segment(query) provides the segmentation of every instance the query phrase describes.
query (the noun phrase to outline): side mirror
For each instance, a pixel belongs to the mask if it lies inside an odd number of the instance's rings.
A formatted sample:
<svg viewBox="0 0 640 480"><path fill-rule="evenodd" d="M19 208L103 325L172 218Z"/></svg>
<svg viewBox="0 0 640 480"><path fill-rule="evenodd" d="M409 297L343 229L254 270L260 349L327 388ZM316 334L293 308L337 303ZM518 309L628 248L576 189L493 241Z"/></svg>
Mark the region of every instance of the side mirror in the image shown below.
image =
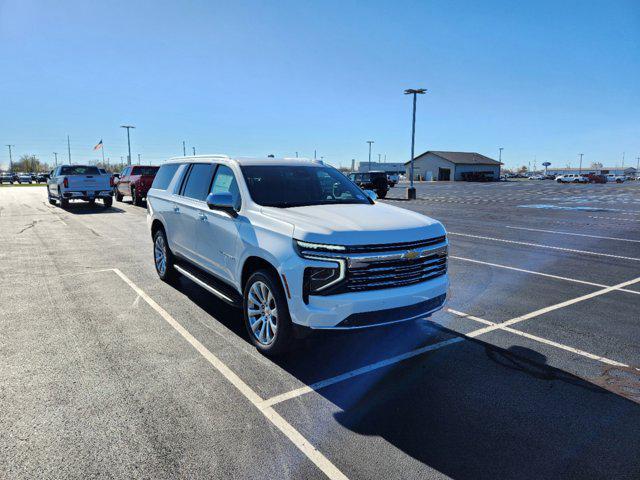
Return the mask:
<svg viewBox="0 0 640 480"><path fill-rule="evenodd" d="M364 192L367 196L368 197L373 201L377 200L378 198L377 194L372 190L366 189L365 188Z"/></svg>
<svg viewBox="0 0 640 480"><path fill-rule="evenodd" d="M233 196L229 193L222 193L214 194L212 193L207 196L206 201L208 207L212 210L219 210L225 212L234 217L238 216L237 211L237 207L233 199Z"/></svg>

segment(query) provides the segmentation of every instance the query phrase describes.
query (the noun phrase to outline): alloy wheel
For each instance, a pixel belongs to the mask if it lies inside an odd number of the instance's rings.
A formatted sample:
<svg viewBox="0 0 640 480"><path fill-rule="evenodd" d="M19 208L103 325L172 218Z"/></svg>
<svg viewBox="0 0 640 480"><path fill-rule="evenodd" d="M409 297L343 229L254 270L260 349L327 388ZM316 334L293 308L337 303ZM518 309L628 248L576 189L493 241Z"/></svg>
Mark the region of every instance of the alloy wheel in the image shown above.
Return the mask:
<svg viewBox="0 0 640 480"><path fill-rule="evenodd" d="M278 329L278 313L275 298L268 285L261 281L256 281L251 287L248 294L247 305L247 314L251 331L259 343L266 346L271 344L275 340Z"/></svg>

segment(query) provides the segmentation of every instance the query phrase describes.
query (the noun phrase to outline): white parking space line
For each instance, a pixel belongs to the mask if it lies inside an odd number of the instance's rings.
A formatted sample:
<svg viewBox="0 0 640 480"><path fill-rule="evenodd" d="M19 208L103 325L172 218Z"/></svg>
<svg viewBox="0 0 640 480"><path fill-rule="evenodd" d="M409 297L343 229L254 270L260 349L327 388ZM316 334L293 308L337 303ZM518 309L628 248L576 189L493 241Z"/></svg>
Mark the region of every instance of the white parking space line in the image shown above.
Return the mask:
<svg viewBox="0 0 640 480"><path fill-rule="evenodd" d="M589 216L588 218L598 219L602 219L618 221L627 222L640 222L640 219L619 218L614 217L596 216Z"/></svg>
<svg viewBox="0 0 640 480"><path fill-rule="evenodd" d="M640 277L612 286L607 287L592 293L540 309L525 315L519 316L501 323L496 323L453 310L450 311L458 316L464 316L487 326L451 339L405 353L321 381L271 397L262 403L266 406L271 406L355 377L402 361L449 345L461 342L466 338L475 338L479 336L499 329L508 331L512 330L524 336L528 334L511 329L507 330L509 326L544 314L562 308L620 289L626 286L640 282ZM530 338L543 340L550 345L555 344L555 342L531 335ZM597 359L602 358L584 351L580 351L586 356ZM558 348L567 350L571 348L557 343ZM578 349L572 349L573 353L577 353ZM616 361L605 359L612 363ZM625 365L616 363L610 365Z"/></svg>
<svg viewBox="0 0 640 480"><path fill-rule="evenodd" d="M497 329L506 331L535 341L541 343L595 360L609 365L627 367L629 365L604 357L600 356L556 342L534 335L524 332L496 323L471 315L451 309L447 309L447 311L459 317L468 319L488 325L497 325Z"/></svg>
<svg viewBox="0 0 640 480"><path fill-rule="evenodd" d="M577 233L552 230L541 229L531 228L512 226L506 226L506 228L519 230L539 232L556 234L563 235L576 236L592 238L597 239L601 239L627 242L640 243L640 240L628 239L616 237L612 237L592 235Z"/></svg>
<svg viewBox="0 0 640 480"><path fill-rule="evenodd" d="M537 310L505 321L501 323L486 327L466 334L469 337L474 338L485 333L501 328L513 325L541 315L597 297L613 291L617 291L627 286L640 282L640 277L612 286L607 287L597 291Z"/></svg>
<svg viewBox="0 0 640 480"><path fill-rule="evenodd" d="M615 255L597 252L574 249L534 243L511 240L484 236L452 232L448 232L449 235L455 235L465 237L494 241L528 246L541 248L545 248L560 251L605 257L628 260L635 261L640 261L640 258Z"/></svg>
<svg viewBox="0 0 640 480"><path fill-rule="evenodd" d="M427 352L436 350L449 345L463 341L463 337L456 337L434 344L430 345L389 358L321 381L292 390L265 400L262 404L266 407L272 406L276 404L329 386L370 372L402 361L422 354Z"/></svg>
<svg viewBox="0 0 640 480"><path fill-rule="evenodd" d="M534 271L488 262L457 256L449 255L448 259L453 259L473 263L499 268L530 274L576 283L602 288L608 287L608 285L600 284L567 277L566 277ZM621 288L619 291L640 295L640 291L629 290Z"/></svg>
<svg viewBox="0 0 640 480"><path fill-rule="evenodd" d="M264 405L264 400L229 368L191 334L165 310L150 297L139 287L118 269L112 270L172 327L245 397L274 425L310 460L330 479L348 479L345 475L291 425L271 407Z"/></svg>

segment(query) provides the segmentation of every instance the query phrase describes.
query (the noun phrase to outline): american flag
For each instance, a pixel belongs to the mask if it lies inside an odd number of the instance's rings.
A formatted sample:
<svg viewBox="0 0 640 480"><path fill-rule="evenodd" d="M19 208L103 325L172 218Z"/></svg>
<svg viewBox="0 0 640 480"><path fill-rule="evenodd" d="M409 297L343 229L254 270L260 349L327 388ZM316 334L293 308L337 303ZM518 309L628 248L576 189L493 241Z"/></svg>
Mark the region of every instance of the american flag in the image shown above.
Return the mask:
<svg viewBox="0 0 640 480"><path fill-rule="evenodd" d="M103 143L102 139L94 146L93 150L97 150L103 147Z"/></svg>

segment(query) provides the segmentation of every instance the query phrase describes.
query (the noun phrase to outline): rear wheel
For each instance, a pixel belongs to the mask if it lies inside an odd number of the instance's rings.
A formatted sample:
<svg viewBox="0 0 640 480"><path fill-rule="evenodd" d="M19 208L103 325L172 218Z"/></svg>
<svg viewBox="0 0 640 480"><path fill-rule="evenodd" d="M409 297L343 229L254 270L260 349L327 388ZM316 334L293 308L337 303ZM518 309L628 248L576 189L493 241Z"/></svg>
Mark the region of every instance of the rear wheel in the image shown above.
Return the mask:
<svg viewBox="0 0 640 480"><path fill-rule="evenodd" d="M113 202L113 201L112 197L106 197L104 198L103 199L103 203L105 208L109 208L112 206Z"/></svg>
<svg viewBox="0 0 640 480"><path fill-rule="evenodd" d="M59 200L61 208L65 209L69 207L69 201L68 199L60 198Z"/></svg>
<svg viewBox="0 0 640 480"><path fill-rule="evenodd" d="M117 202L122 202L123 198L123 195L119 193L117 189L115 191L115 198Z"/></svg>
<svg viewBox="0 0 640 480"><path fill-rule="evenodd" d="M140 197L137 193L135 188L134 187L131 191L132 201L133 205L138 206L140 206L142 202L141 198Z"/></svg>
<svg viewBox="0 0 640 480"><path fill-rule="evenodd" d="M89 198L88 203L93 206L94 204L95 206L96 200L94 199L90 199Z"/></svg>
<svg viewBox="0 0 640 480"><path fill-rule="evenodd" d="M273 356L283 353L292 346L293 338L292 332L293 330L286 299L282 286L276 276L268 270L259 270L249 278L244 288L243 297L243 309L245 325L250 339L256 348L265 355Z"/></svg>
<svg viewBox="0 0 640 480"><path fill-rule="evenodd" d="M176 274L176 271L173 267L174 263L173 255L168 246L168 244L164 230L159 228L154 235L154 262L157 273L160 279L167 282L175 278Z"/></svg>

